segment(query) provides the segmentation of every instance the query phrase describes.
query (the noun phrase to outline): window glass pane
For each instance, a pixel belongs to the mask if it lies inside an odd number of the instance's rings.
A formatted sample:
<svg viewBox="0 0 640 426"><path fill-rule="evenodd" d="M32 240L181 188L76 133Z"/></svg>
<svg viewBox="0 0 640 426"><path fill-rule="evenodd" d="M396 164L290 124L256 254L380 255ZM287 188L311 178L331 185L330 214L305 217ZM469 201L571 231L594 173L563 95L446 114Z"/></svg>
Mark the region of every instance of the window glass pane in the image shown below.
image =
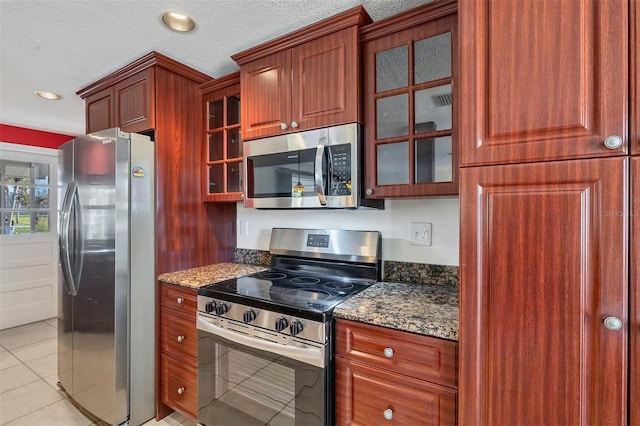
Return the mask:
<svg viewBox="0 0 640 426"><path fill-rule="evenodd" d="M223 126L223 100L217 100L209 103L209 129L215 129L219 128Z"/></svg>
<svg viewBox="0 0 640 426"><path fill-rule="evenodd" d="M33 192L35 196L34 204L32 207L39 209L48 209L50 205L49 202L49 187L35 187Z"/></svg>
<svg viewBox="0 0 640 426"><path fill-rule="evenodd" d="M234 125L240 123L240 96L238 95L227 98L227 125Z"/></svg>
<svg viewBox="0 0 640 426"><path fill-rule="evenodd" d="M376 93L378 93L393 89L404 87L408 86L408 45L404 45L376 53Z"/></svg>
<svg viewBox="0 0 640 426"><path fill-rule="evenodd" d="M227 192L242 192L242 162L236 162L234 163L227 163Z"/></svg>
<svg viewBox="0 0 640 426"><path fill-rule="evenodd" d="M409 172L408 168L409 162L409 142L399 142L401 143L383 144L377 145L377 185L396 184L409 184Z"/></svg>
<svg viewBox="0 0 640 426"><path fill-rule="evenodd" d="M408 94L402 94L378 99L376 103L377 131L376 139L380 139L397 136L403 136L408 134L409 121L408 112Z"/></svg>
<svg viewBox="0 0 640 426"><path fill-rule="evenodd" d="M451 33L448 32L414 42L414 84L418 84L443 78L451 77L452 73L451 58Z"/></svg>
<svg viewBox="0 0 640 426"><path fill-rule="evenodd" d="M208 161L214 161L223 159L223 132L221 131L209 135L209 148Z"/></svg>
<svg viewBox="0 0 640 426"><path fill-rule="evenodd" d="M416 183L449 182L452 180L452 140L451 136L434 138L420 139L415 141L415 157Z"/></svg>
<svg viewBox="0 0 640 426"><path fill-rule="evenodd" d="M236 128L227 131L227 158L238 158L242 156L242 143L240 139L240 128Z"/></svg>
<svg viewBox="0 0 640 426"><path fill-rule="evenodd" d="M415 93L415 134L438 130L447 130L452 128L451 86L450 84L414 92Z"/></svg>

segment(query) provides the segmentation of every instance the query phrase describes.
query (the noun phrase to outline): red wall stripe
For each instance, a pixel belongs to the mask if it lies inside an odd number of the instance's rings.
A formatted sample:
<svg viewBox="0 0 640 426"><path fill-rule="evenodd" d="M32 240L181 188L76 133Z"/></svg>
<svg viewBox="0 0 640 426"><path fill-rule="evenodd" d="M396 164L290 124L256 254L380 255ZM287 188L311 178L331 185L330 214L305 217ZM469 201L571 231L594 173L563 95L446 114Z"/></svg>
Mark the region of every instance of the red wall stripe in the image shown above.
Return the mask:
<svg viewBox="0 0 640 426"><path fill-rule="evenodd" d="M73 136L37 130L2 124L0 124L0 142L5 142L49 148L57 149L60 145L76 137Z"/></svg>

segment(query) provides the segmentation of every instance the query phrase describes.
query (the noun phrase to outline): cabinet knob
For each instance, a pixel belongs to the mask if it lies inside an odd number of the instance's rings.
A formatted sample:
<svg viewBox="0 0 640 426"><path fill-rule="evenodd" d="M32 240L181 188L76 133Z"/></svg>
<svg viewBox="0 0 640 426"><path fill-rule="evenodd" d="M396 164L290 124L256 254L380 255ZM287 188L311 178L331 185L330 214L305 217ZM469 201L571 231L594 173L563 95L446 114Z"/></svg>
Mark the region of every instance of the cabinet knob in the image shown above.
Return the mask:
<svg viewBox="0 0 640 426"><path fill-rule="evenodd" d="M612 135L607 137L604 141L604 146L609 149L617 149L621 147L623 143L623 141L621 137L616 135Z"/></svg>
<svg viewBox="0 0 640 426"><path fill-rule="evenodd" d="M622 321L616 317L610 316L605 318L603 322L606 328L610 330L616 331L621 329L623 325Z"/></svg>
<svg viewBox="0 0 640 426"><path fill-rule="evenodd" d="M185 337L183 335L179 335L178 337L177 335L177 340L180 344L181 343L184 341Z"/></svg>
<svg viewBox="0 0 640 426"><path fill-rule="evenodd" d="M184 387L180 387L177 389L177 393L180 395L181 395L185 392L185 388Z"/></svg>
<svg viewBox="0 0 640 426"><path fill-rule="evenodd" d="M386 420L392 420L393 418L393 410L389 408L383 411L383 415Z"/></svg>
<svg viewBox="0 0 640 426"><path fill-rule="evenodd" d="M295 129L299 127L299 124L297 122L293 121L291 124L291 128Z"/></svg>
<svg viewBox="0 0 640 426"><path fill-rule="evenodd" d="M288 128L287 124L285 123L281 123L280 129L281 128L283 130L287 130Z"/></svg>
<svg viewBox="0 0 640 426"><path fill-rule="evenodd" d="M185 300L181 297L178 297L176 300L176 301L178 304L182 304L184 301Z"/></svg>
<svg viewBox="0 0 640 426"><path fill-rule="evenodd" d="M385 357L388 358L392 358L394 354L394 352L392 348L388 347L386 348L385 348L383 352Z"/></svg>
<svg viewBox="0 0 640 426"><path fill-rule="evenodd" d="M373 190L370 188L366 188L365 193L367 195L371 195L373 194Z"/></svg>

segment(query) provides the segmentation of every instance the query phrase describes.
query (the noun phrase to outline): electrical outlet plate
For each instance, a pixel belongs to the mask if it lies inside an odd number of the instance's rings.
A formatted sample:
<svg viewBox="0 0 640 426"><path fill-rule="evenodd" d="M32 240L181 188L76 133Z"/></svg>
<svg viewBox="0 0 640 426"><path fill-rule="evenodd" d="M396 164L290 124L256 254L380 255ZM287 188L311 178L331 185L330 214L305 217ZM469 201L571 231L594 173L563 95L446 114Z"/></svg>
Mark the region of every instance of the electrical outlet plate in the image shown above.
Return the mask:
<svg viewBox="0 0 640 426"><path fill-rule="evenodd" d="M432 244L432 223L416 222L410 222L410 245L431 246Z"/></svg>

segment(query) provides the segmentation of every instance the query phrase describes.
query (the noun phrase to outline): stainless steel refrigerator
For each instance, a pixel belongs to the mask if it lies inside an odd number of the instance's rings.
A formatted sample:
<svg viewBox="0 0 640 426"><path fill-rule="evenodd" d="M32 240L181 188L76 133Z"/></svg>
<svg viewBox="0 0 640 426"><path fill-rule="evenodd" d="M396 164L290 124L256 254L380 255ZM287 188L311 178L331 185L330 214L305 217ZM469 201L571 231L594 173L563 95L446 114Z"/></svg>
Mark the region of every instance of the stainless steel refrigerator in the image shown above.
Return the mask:
<svg viewBox="0 0 640 426"><path fill-rule="evenodd" d="M58 376L60 385L72 399L91 415L113 425L126 424L139 425L155 416L155 284L154 263L155 251L154 144L147 136L110 129L75 138L59 148L60 248L58 330Z"/></svg>

